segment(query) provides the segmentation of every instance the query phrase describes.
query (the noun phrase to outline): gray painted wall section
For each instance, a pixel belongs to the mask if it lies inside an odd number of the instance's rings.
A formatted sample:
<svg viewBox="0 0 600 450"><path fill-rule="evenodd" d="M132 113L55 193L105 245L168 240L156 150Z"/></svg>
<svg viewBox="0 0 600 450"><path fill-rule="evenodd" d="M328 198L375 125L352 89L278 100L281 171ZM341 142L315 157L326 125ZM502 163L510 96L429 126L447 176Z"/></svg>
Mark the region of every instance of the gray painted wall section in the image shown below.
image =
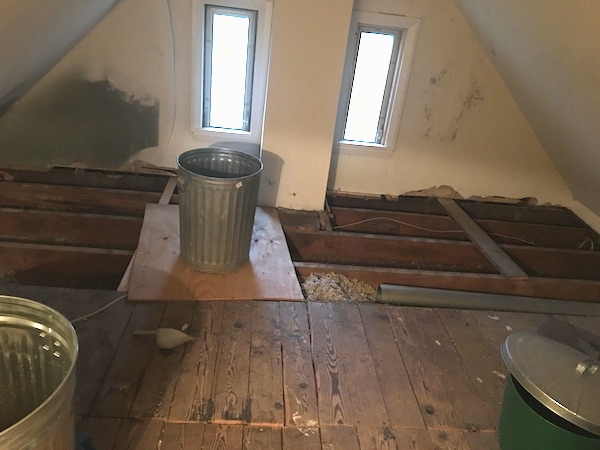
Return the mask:
<svg viewBox="0 0 600 450"><path fill-rule="evenodd" d="M111 10L118 0L0 0L0 112L6 109L40 79Z"/></svg>

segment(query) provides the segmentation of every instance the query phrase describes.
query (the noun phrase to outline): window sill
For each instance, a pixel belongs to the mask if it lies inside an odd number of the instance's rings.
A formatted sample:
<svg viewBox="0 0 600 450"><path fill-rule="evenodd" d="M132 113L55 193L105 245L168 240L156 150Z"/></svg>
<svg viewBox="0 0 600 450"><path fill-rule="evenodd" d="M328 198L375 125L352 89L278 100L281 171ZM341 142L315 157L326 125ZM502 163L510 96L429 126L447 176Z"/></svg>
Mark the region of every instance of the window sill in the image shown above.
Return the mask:
<svg viewBox="0 0 600 450"><path fill-rule="evenodd" d="M339 142L335 142L333 148L334 153L361 156L388 158L392 156L393 150L392 148L377 145L369 144Z"/></svg>
<svg viewBox="0 0 600 450"><path fill-rule="evenodd" d="M196 140L207 141L214 141L214 142L226 140L226 141L247 143L254 144L260 144L260 137L247 132L231 130L210 129L193 127L191 130Z"/></svg>

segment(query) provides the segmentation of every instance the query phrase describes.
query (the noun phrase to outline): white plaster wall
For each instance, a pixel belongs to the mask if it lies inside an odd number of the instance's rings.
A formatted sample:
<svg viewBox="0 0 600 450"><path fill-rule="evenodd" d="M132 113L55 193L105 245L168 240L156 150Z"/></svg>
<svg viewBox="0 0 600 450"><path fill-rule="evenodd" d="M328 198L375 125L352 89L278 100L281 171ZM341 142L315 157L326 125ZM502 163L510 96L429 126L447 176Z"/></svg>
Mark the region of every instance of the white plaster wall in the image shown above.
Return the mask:
<svg viewBox="0 0 600 450"><path fill-rule="evenodd" d="M263 158L265 165L259 198L260 203L300 209L322 209L327 182L339 88L341 80L347 35L352 8L352 0L330 0L324 3L316 0L275 0L273 11L272 46L263 139ZM159 145L142 151L129 161L142 160L160 166L175 167L177 156L185 150L207 146L212 143L198 140L191 131L191 54L192 0L122 0L110 15L101 23L44 78L30 96L62 77L76 74L93 81L107 79L116 87L139 99L158 100L160 107L160 122Z"/></svg>
<svg viewBox="0 0 600 450"><path fill-rule="evenodd" d="M600 197L596 194L600 189L600 126L600 40L598 32L598 20L600 16L600 2L588 0L556 1L532 0L524 2L517 0L455 0L465 17L517 102L543 146L572 191L575 198L596 214L600 214Z"/></svg>
<svg viewBox="0 0 600 450"><path fill-rule="evenodd" d="M342 75L346 44L352 9L352 0L329 0L325 2L318 0L280 0L275 3L270 66L263 138L263 152L273 152L280 159L281 173L279 180L263 179L263 184L270 189L276 189L276 205L297 209L323 209L331 154L338 98Z"/></svg>
<svg viewBox="0 0 600 450"><path fill-rule="evenodd" d="M358 0L355 8L362 11L394 13L421 18L422 22L411 73L398 137L393 155L389 158L334 154L329 188L345 191L393 195L448 184L465 197L472 196L536 197L541 202L569 205L571 198L570 193L505 86L452 0Z"/></svg>
<svg viewBox="0 0 600 450"><path fill-rule="evenodd" d="M572 196L452 0L357 0L355 8L372 12L387 12L421 18L422 22L395 151L390 158L331 154L334 127L352 0L274 0L270 70L263 138L265 168L259 201L263 204L306 209L322 209L326 186L345 191L381 194L396 194L448 184L465 196L537 197L540 202L569 205ZM207 145L195 138L191 131L191 50L192 0L121 0L111 13L32 90L29 97L64 76L80 75L91 80L107 79L116 87L140 99L157 100L160 105L160 145L142 151L133 157L161 166L174 167L176 158L182 151Z"/></svg>

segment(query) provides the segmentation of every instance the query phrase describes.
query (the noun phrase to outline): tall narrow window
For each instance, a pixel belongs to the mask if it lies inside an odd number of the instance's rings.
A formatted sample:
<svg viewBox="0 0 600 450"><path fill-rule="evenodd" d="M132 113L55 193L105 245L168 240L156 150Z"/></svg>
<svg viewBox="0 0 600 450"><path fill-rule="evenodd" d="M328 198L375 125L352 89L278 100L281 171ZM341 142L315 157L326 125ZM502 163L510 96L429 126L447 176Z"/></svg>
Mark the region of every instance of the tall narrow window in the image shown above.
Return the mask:
<svg viewBox="0 0 600 450"><path fill-rule="evenodd" d="M205 57L204 66L203 127L249 131L250 123L252 96L252 85L254 66L254 57L256 30L256 11L228 8L206 5Z"/></svg>
<svg viewBox="0 0 600 450"><path fill-rule="evenodd" d="M359 29L358 46L346 120L343 136L343 140L380 144L382 141L385 121L388 113L391 89L393 84L400 39L400 33L392 31L388 32L376 30L371 30L361 27Z"/></svg>
<svg viewBox="0 0 600 450"><path fill-rule="evenodd" d="M336 132L336 150L360 146L392 150L399 125L404 93L406 89L412 56L416 42L419 20L405 17L368 13L355 12L352 20L339 105Z"/></svg>
<svg viewBox="0 0 600 450"><path fill-rule="evenodd" d="M193 107L192 128L197 138L209 144L223 140L225 133L227 141L260 142L267 76L270 26L272 2L268 0L195 0L194 39Z"/></svg>

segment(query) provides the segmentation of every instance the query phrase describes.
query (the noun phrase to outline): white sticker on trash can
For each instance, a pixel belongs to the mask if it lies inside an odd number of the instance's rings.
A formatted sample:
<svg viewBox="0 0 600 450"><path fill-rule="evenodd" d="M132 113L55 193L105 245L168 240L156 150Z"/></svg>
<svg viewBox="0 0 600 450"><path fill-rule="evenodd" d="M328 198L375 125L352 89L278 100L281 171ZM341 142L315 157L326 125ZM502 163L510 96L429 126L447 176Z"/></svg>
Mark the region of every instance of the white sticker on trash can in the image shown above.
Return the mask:
<svg viewBox="0 0 600 450"><path fill-rule="evenodd" d="M243 183L240 181L238 182L237 182L235 186L237 187L235 188L239 188L238 189L242 187Z"/></svg>

